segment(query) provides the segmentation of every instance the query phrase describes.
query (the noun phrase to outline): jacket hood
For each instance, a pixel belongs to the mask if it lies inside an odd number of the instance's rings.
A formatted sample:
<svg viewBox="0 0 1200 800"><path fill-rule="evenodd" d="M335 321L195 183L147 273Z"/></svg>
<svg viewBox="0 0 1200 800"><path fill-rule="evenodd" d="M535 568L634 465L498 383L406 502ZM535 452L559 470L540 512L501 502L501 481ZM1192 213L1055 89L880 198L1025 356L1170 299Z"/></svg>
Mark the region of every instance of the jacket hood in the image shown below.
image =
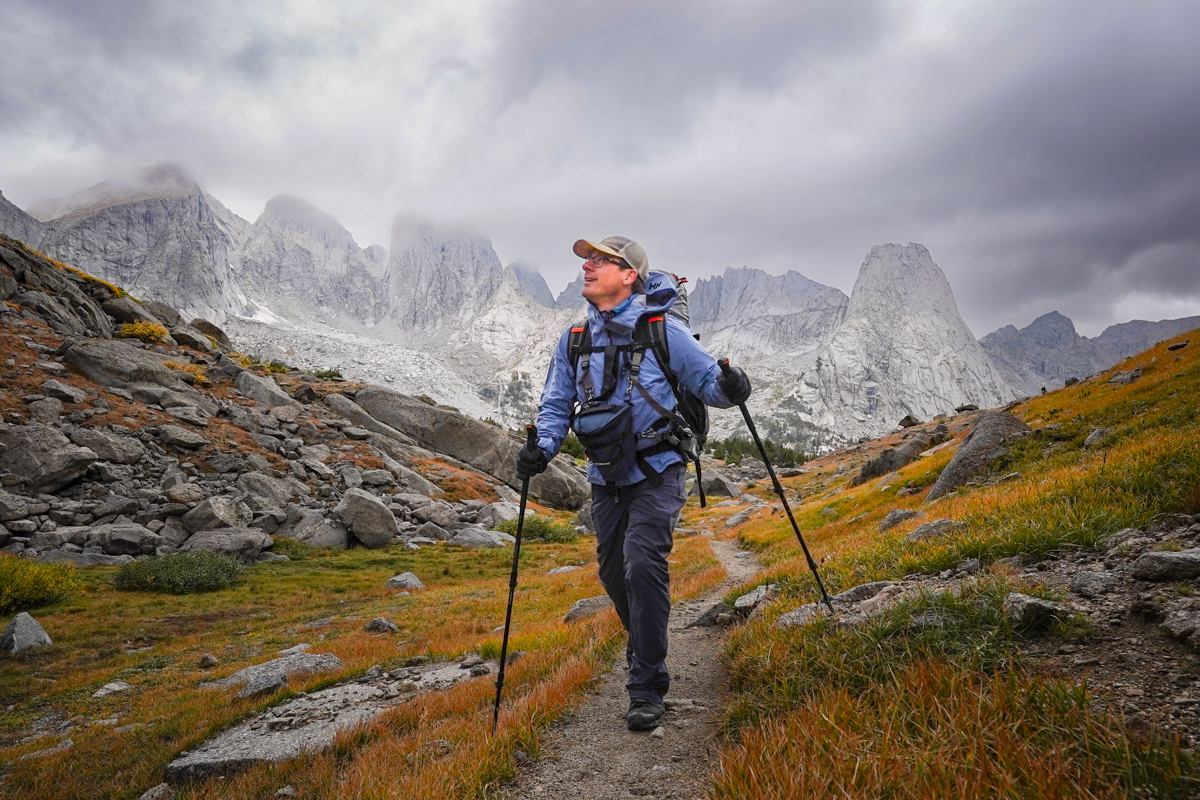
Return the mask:
<svg viewBox="0 0 1200 800"><path fill-rule="evenodd" d="M653 273L645 284L645 293L634 294L628 304L613 316L607 317L593 305L589 303L589 319L603 323L611 320L633 329L640 318L648 314L668 313L679 295L674 286L661 275Z"/></svg>

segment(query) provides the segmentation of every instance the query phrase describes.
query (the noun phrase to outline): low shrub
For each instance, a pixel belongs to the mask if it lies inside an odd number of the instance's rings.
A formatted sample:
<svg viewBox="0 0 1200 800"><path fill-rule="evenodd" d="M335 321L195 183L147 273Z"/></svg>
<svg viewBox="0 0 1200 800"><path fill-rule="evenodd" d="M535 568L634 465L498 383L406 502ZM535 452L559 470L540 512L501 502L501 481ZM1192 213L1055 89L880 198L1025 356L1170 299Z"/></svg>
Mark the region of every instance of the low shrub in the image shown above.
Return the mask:
<svg viewBox="0 0 1200 800"><path fill-rule="evenodd" d="M46 564L9 556L0 556L0 616L49 604L68 597L81 589L81 583L74 568L65 564Z"/></svg>
<svg viewBox="0 0 1200 800"><path fill-rule="evenodd" d="M326 369L314 372L313 375L318 378L324 379L343 378L342 374L337 369Z"/></svg>
<svg viewBox="0 0 1200 800"><path fill-rule="evenodd" d="M584 460L586 453L585 449L573 432L568 433L561 446L560 450L565 453L577 459Z"/></svg>
<svg viewBox="0 0 1200 800"><path fill-rule="evenodd" d="M746 458L762 459L761 453L753 441L736 437L730 437L726 439L710 439L706 444L705 450L711 453L715 459L722 460L728 463L739 463ZM792 467L804 464L809 458L806 454L793 448L777 444L769 438L762 442L773 467Z"/></svg>
<svg viewBox="0 0 1200 800"><path fill-rule="evenodd" d="M293 369L289 365L281 361L276 360L272 360L263 365L266 372L269 373L286 373L291 371Z"/></svg>
<svg viewBox="0 0 1200 800"><path fill-rule="evenodd" d="M123 338L134 338L150 344L164 341L168 333L167 329L161 324L150 322L123 323L118 330L118 337Z"/></svg>
<svg viewBox="0 0 1200 800"><path fill-rule="evenodd" d="M146 591L185 594L223 589L235 583L244 573L245 567L232 556L206 551L172 553L164 556L156 556L122 566L114 578L115 588L122 591Z"/></svg>
<svg viewBox="0 0 1200 800"><path fill-rule="evenodd" d="M558 521L544 515L532 515L526 514L522 535L525 540L539 538L547 542L558 543L572 543L578 541L578 535L573 526L568 523ZM517 527L517 520L509 520L498 524L497 529L503 532L515 535Z"/></svg>

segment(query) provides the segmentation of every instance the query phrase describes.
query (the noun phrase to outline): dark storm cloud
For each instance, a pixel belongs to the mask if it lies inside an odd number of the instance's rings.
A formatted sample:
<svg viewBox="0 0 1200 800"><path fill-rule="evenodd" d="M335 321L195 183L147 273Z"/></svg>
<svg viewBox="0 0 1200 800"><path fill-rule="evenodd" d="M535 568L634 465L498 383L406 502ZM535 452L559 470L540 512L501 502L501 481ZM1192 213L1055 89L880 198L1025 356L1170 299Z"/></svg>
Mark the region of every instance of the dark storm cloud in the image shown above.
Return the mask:
<svg viewBox="0 0 1200 800"><path fill-rule="evenodd" d="M1129 316L1160 317L1200 313L1200 6L1189 2L942 3L851 2L549 2L373 3L81 2L9 0L0 39L5 56L0 92L0 189L19 202L64 192L158 158L179 160L233 209L252 218L276 192L298 193L337 215L364 242L385 240L391 216L398 211L474 226L491 234L502 258L539 265L554 290L563 287L578 267L566 249L576 236L623 232L643 240L654 264L699 277L743 264L778 272L791 268L848 291L869 247L885 241L922 241L949 276L961 309L977 335L1058 308L1090 333Z"/></svg>
<svg viewBox="0 0 1200 800"><path fill-rule="evenodd" d="M635 143L652 133L678 132L678 126L686 122L687 107L722 83L753 91L776 91L797 69L822 59L843 59L868 51L885 32L890 12L881 0L824 0L802 4L791 2L750 2L735 8L728 3L707 1L647 3L632 1L591 0L577 3L518 3L505 21L500 37L502 45L496 61L500 105L527 96L548 79L564 79L584 89L595 119L612 122L612 133Z"/></svg>

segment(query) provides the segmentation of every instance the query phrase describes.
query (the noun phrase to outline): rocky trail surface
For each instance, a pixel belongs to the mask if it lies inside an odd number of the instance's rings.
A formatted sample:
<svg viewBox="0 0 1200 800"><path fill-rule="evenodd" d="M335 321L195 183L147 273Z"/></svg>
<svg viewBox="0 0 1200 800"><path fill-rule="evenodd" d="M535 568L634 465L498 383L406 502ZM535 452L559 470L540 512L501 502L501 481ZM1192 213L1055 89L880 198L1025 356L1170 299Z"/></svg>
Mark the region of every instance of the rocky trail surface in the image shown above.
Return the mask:
<svg viewBox="0 0 1200 800"><path fill-rule="evenodd" d="M602 680L592 698L553 728L545 758L522 771L516 783L501 788L500 797L580 798L590 800L637 797L702 798L707 777L717 757L717 723L724 704L726 678L721 656L724 627L686 627L721 599L723 592L755 575L759 565L748 551L740 550L734 541L712 540L713 551L727 571L727 580L697 599L676 603L670 616L668 665L672 674L672 685L661 726L652 733L627 731L623 718L629 702L625 689L627 671L621 658Z"/></svg>

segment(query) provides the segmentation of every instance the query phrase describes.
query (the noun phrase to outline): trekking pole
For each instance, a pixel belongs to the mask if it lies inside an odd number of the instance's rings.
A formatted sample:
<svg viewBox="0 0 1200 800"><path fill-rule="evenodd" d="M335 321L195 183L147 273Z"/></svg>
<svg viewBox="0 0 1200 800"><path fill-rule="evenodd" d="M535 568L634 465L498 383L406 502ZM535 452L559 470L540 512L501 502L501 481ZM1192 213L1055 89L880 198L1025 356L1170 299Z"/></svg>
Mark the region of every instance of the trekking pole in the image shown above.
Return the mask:
<svg viewBox="0 0 1200 800"><path fill-rule="evenodd" d="M517 583L520 549L522 541L523 520L525 515L530 480L527 476L522 482L518 519L515 537L515 545L509 584L509 592L496 688L496 694L493 718L492 736L494 736L497 728L501 697L503 687L514 596ZM527 440L526 445L531 449L537 447L537 430L535 425L529 423L526 427Z"/></svg>
<svg viewBox="0 0 1200 800"><path fill-rule="evenodd" d="M813 574L824 602L832 614L834 610L829 596L818 573L818 566L812 557L784 494L784 490L777 477L745 403L737 404L762 457L776 493L779 497L790 522L801 546L809 567ZM732 373L728 359L719 359L718 364L726 377Z"/></svg>

